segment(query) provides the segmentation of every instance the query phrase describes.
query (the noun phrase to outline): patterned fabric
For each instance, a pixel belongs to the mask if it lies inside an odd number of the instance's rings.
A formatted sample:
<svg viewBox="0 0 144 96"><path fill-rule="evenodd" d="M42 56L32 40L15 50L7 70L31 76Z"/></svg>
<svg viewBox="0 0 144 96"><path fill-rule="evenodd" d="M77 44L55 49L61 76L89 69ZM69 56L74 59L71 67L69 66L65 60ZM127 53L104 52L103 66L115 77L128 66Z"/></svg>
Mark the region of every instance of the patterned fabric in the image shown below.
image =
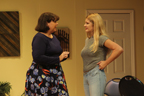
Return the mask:
<svg viewBox="0 0 144 96"><path fill-rule="evenodd" d="M35 63L34 61L28 70L26 75L25 92L25 96L69 96L66 83L64 74L62 68L60 64L57 64L50 66L46 69L45 69L41 66L40 65Z"/></svg>

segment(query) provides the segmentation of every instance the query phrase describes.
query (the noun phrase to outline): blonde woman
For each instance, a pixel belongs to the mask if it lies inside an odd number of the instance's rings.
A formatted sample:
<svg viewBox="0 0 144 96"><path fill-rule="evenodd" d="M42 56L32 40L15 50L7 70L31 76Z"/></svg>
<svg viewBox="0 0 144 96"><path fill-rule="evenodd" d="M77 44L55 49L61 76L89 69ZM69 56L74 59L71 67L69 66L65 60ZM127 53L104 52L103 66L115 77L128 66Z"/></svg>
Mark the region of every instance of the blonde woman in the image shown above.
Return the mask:
<svg viewBox="0 0 144 96"><path fill-rule="evenodd" d="M104 96L104 92L106 81L106 77L104 72L104 68L110 63L118 57L123 51L122 47L120 46L116 43L110 40L107 36L103 22L103 21L100 15L96 13L95 13L87 16L85 20L85 24L84 25L87 36L86 40L85 41L85 45L81 52L81 55L83 59L83 63L84 81L83 79L84 85L85 95L88 96ZM112 52L110 56L106 59L106 56L109 51L110 49Z"/></svg>

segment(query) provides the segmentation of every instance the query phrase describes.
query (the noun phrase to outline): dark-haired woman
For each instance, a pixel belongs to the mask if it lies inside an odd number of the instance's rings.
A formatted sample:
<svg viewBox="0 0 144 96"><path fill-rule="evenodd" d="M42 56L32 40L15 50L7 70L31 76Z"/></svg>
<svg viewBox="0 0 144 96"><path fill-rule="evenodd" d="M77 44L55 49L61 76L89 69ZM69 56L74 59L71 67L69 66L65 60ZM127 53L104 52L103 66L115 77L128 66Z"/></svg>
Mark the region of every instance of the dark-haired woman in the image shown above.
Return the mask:
<svg viewBox="0 0 144 96"><path fill-rule="evenodd" d="M51 34L56 31L56 26L58 25L57 20L58 22L59 18L58 16L54 14L49 12L46 12L42 14L41 15L39 18L38 23L35 29L35 30L39 32L34 36L32 43L32 52L33 60L32 64L28 70L26 75L25 92L25 96L69 96L65 79L64 73L61 66L60 62L65 60L68 56L69 52L63 52L59 42L55 35Z"/></svg>

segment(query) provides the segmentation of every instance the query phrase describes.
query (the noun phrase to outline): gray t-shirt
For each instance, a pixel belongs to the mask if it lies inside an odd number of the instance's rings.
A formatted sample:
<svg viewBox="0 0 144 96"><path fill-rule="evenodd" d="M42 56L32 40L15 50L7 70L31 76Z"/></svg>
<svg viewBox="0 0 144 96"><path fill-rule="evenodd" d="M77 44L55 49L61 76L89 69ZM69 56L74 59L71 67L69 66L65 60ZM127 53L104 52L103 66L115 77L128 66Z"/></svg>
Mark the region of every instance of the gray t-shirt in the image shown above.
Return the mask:
<svg viewBox="0 0 144 96"><path fill-rule="evenodd" d="M85 45L81 52L81 55L83 59L83 71L86 72L87 72L96 67L98 62L100 61L104 61L106 58L106 56L108 48L107 49L104 45L104 42L109 38L107 36L101 35L99 38L99 44L98 49L94 54L91 50L90 47L93 43L94 42L94 38L92 36L89 40L89 38L86 38Z"/></svg>

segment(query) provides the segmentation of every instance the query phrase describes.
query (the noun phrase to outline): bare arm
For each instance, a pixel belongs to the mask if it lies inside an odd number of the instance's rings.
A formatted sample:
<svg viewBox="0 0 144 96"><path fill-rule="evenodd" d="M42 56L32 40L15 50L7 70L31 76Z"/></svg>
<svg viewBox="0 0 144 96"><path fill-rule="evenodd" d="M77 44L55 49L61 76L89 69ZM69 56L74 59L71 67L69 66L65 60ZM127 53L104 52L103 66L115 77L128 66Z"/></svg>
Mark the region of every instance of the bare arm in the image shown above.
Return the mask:
<svg viewBox="0 0 144 96"><path fill-rule="evenodd" d="M109 59L108 57L105 61L101 61L97 63L99 65L99 69L103 70L106 66L118 57L123 51L122 47L118 45L118 44L114 42L109 39L107 39L104 44L104 46L112 50L112 52L110 56L109 55Z"/></svg>

